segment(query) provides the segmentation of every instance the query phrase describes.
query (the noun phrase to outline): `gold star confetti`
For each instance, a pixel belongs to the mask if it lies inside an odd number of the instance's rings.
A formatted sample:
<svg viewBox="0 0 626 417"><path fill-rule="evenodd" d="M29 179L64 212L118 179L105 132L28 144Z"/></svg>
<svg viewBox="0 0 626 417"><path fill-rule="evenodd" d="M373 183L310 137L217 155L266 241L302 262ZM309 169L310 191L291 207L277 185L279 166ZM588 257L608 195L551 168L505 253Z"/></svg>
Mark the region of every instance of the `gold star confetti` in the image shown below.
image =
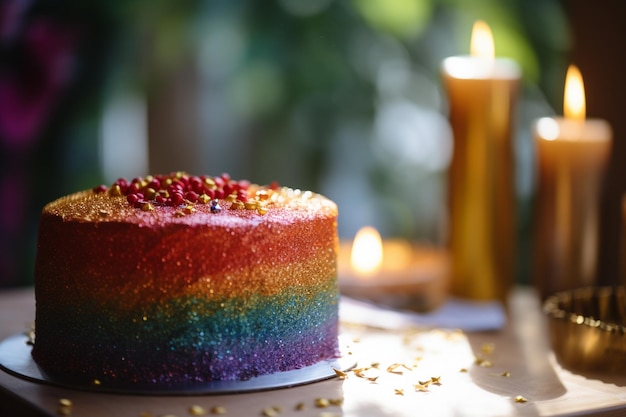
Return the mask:
<svg viewBox="0 0 626 417"><path fill-rule="evenodd" d="M316 398L314 402L316 407L321 408L325 408L329 406L330 404L329 400L325 398Z"/></svg>
<svg viewBox="0 0 626 417"><path fill-rule="evenodd" d="M70 416L72 411L72 408L73 404L71 400L67 398L60 398L58 401L59 406L56 413L62 416Z"/></svg>
<svg viewBox="0 0 626 417"><path fill-rule="evenodd" d="M211 413L214 414L219 414L219 415L227 413L226 412L226 408L222 406L215 406L211 408Z"/></svg>
<svg viewBox="0 0 626 417"><path fill-rule="evenodd" d="M474 363L481 367L491 367L493 366L492 362L486 359L478 357L477 356Z"/></svg>
<svg viewBox="0 0 626 417"><path fill-rule="evenodd" d="M400 370L397 369L402 365L398 363L394 363L394 364L389 365L386 370L387 372L397 374L401 374L404 373Z"/></svg>
<svg viewBox="0 0 626 417"><path fill-rule="evenodd" d="M280 412L280 409L281 408L273 406L275 407L268 407L264 409L263 408L262 415L265 417L274 417L278 416Z"/></svg>
<svg viewBox="0 0 626 417"><path fill-rule="evenodd" d="M491 354L494 352L495 348L495 344L491 342L487 343L484 343L481 347L481 352L485 354Z"/></svg>
<svg viewBox="0 0 626 417"><path fill-rule="evenodd" d="M515 402L518 403L526 403L528 400L524 397L520 395L519 395L515 397Z"/></svg>
<svg viewBox="0 0 626 417"><path fill-rule="evenodd" d="M66 398L62 398L60 399L59 400L59 405L62 406L67 407L71 407L73 404L71 400Z"/></svg>
<svg viewBox="0 0 626 417"><path fill-rule="evenodd" d="M206 409L203 407L199 405L191 405L188 410L189 414L195 416L199 416L206 415L207 413Z"/></svg>
<svg viewBox="0 0 626 417"><path fill-rule="evenodd" d="M388 366L387 371L388 372L390 373L402 375L404 371L397 369L399 368L403 368L407 370L412 371L412 370L413 369L405 364L395 363Z"/></svg>
<svg viewBox="0 0 626 417"><path fill-rule="evenodd" d="M337 376L341 379L345 379L348 375L347 373L341 370L333 368L334 371Z"/></svg>
<svg viewBox="0 0 626 417"><path fill-rule="evenodd" d="M421 384L423 383L417 383L419 384L414 384L415 391L425 392L429 392L428 391L427 385Z"/></svg>
<svg viewBox="0 0 626 417"><path fill-rule="evenodd" d="M64 407L62 406L58 408L57 413L58 415L63 416L70 416L71 414L71 407Z"/></svg>
<svg viewBox="0 0 626 417"><path fill-rule="evenodd" d="M333 399L329 399L329 401L330 405L337 406L341 406L343 403L343 398L337 398Z"/></svg>

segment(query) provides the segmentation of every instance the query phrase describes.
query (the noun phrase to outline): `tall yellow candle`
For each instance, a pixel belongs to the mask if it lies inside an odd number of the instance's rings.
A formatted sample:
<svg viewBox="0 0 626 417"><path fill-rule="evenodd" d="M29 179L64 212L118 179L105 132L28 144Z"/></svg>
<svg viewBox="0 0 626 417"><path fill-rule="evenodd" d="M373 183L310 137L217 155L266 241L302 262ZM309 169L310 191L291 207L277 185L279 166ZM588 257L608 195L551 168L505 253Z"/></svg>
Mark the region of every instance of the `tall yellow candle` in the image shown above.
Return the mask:
<svg viewBox="0 0 626 417"><path fill-rule="evenodd" d="M484 22L479 21L473 26L470 56L456 56L445 59L442 66L442 75L449 102L449 115L454 137L454 150L448 177L449 242L451 269L451 293L466 298L482 300L499 300L506 301L514 275L514 254L516 246L516 218L514 180L514 160L512 140L512 122L521 72L515 61L503 58L495 58L493 37L489 28Z"/></svg>
<svg viewBox="0 0 626 417"><path fill-rule="evenodd" d="M583 80L579 70L574 66L570 66L567 73L564 97L564 117L542 118L536 121L533 129L536 143L537 179L533 226L533 277L541 296L545 298L555 292L594 284L598 258L599 202L603 177L610 152L612 137L610 125L603 119L586 119L586 110Z"/></svg>

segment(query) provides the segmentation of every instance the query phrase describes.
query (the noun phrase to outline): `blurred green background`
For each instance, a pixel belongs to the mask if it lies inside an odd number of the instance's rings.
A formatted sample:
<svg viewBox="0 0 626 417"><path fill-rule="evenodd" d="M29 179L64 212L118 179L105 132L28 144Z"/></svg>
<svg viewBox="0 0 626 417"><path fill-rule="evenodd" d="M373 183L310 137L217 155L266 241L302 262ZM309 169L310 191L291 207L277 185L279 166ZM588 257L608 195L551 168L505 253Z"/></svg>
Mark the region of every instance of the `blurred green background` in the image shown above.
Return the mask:
<svg viewBox="0 0 626 417"><path fill-rule="evenodd" d="M172 1L135 0L129 1L91 1L89 5L68 1L6 1L2 4L0 110L17 108L22 112L6 123L0 115L1 171L0 195L10 196L2 210L1 285L31 284L38 213L46 202L65 194L118 179L176 170L217 175L223 172L263 184L276 180L281 184L321 192L337 202L340 209L339 236L350 239L365 224L375 225L385 236L399 236L436 245L442 244L445 227L445 177L451 151L451 135L439 71L441 62L447 56L468 53L472 23L483 18L494 32L496 55L510 57L521 65L524 77L515 127L521 240L526 239L533 180L533 148L529 130L532 119L561 111L563 81L572 42L570 28L560 1L552 0L290 0ZM523 267L519 279L526 280Z"/></svg>

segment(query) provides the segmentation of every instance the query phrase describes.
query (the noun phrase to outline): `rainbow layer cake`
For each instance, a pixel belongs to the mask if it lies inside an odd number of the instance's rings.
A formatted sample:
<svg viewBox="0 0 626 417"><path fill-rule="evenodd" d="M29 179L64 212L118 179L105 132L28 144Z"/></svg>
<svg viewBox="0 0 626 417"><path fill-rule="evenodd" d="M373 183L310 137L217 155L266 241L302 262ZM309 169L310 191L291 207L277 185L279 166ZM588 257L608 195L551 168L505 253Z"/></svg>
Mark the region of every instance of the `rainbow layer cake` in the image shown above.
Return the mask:
<svg viewBox="0 0 626 417"><path fill-rule="evenodd" d="M35 270L36 310L34 360L45 373L99 383L176 384L188 382L245 380L257 376L302 368L338 356L337 219L337 205L319 194L275 186L261 186L233 180L226 174L215 177L175 173L128 180L121 179L109 187L102 186L68 195L46 205L41 214Z"/></svg>

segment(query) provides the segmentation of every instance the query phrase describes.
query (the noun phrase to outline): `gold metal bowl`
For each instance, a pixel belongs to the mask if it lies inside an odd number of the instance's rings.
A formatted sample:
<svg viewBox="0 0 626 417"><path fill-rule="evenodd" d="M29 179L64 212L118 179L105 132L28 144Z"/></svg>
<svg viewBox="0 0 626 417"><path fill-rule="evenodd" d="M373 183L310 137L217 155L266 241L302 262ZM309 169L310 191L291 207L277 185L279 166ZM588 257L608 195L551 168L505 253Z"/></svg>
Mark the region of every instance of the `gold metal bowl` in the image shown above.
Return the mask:
<svg viewBox="0 0 626 417"><path fill-rule="evenodd" d="M544 304L544 310L547 315L552 346L559 363L569 369L585 372L622 373L626 372L626 287L590 287L557 293L546 300Z"/></svg>

